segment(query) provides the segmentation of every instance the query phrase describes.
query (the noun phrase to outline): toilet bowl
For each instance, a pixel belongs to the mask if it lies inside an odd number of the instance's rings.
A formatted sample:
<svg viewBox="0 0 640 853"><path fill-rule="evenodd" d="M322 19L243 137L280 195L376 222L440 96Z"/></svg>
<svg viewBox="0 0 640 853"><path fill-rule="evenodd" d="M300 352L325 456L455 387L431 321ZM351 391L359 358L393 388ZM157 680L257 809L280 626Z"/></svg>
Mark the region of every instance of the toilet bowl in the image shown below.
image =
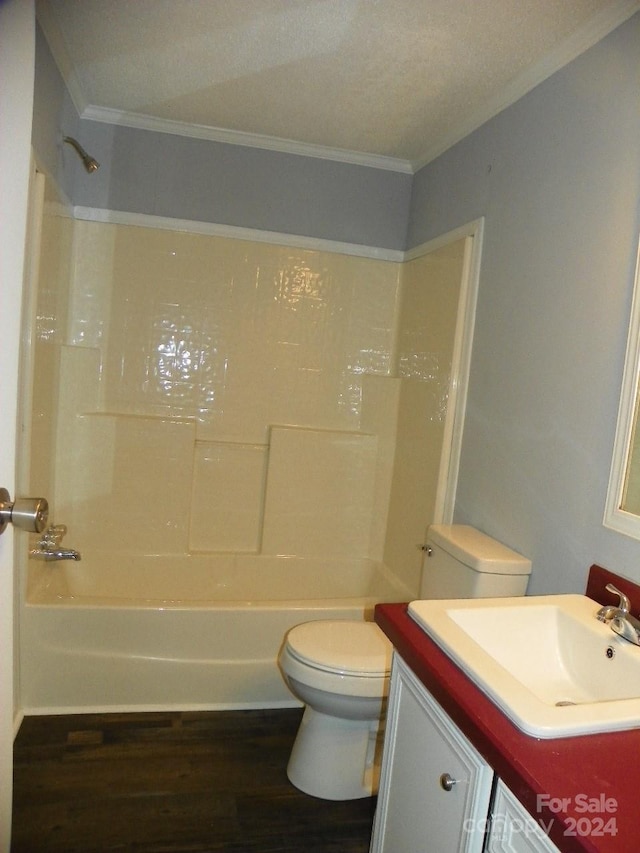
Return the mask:
<svg viewBox="0 0 640 853"><path fill-rule="evenodd" d="M279 657L279 664L285 681L292 693L306 706L287 769L290 782L304 792L327 800L349 800L376 794L392 647L375 622L326 620L304 623L291 629L286 636ZM531 570L530 560L468 525L432 525L429 529L418 598L481 598L525 595Z"/></svg>
<svg viewBox="0 0 640 853"><path fill-rule="evenodd" d="M287 768L287 775L294 786L308 794L327 800L348 800L370 796L377 791L383 712L388 692L392 647L375 622L328 620L304 623L293 628L287 634L279 656L279 665L288 688L306 707Z"/></svg>

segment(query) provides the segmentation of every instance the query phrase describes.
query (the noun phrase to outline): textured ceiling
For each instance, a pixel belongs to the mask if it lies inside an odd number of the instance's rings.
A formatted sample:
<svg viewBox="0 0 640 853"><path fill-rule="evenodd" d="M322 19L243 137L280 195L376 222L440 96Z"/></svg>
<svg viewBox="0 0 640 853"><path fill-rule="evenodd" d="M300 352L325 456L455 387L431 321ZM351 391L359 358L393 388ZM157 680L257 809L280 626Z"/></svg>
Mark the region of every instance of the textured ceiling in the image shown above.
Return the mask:
<svg viewBox="0 0 640 853"><path fill-rule="evenodd" d="M640 4L631 0L41 0L37 13L54 55L81 114L101 118L98 108L268 138L270 148L278 140L393 158L419 165L474 129L627 18Z"/></svg>

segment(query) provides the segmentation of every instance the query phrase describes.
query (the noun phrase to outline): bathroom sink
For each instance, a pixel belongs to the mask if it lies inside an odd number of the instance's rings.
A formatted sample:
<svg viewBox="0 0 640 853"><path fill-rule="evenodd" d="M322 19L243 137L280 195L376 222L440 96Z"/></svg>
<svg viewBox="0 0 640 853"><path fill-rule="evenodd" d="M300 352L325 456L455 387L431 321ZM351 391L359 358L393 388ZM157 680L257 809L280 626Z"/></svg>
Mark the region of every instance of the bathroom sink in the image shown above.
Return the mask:
<svg viewBox="0 0 640 853"><path fill-rule="evenodd" d="M465 600L434 600L414 601L409 606L409 614L425 631L522 731L540 738L562 737L640 727L640 648L617 636L609 626L595 619L600 606L585 595L561 595Z"/></svg>

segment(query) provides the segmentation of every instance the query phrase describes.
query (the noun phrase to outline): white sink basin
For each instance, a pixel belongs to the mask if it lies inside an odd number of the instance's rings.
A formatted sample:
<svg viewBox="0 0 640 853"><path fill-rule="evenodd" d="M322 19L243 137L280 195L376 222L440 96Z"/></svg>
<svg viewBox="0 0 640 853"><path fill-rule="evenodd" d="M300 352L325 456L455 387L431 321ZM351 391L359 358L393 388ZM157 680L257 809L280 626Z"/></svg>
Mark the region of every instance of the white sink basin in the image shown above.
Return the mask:
<svg viewBox="0 0 640 853"><path fill-rule="evenodd" d="M559 737L640 727L640 649L613 633L610 627L595 618L600 605L583 595L547 596L464 600L436 600L414 601L409 606L409 614L426 632L504 712L523 731L541 738Z"/></svg>

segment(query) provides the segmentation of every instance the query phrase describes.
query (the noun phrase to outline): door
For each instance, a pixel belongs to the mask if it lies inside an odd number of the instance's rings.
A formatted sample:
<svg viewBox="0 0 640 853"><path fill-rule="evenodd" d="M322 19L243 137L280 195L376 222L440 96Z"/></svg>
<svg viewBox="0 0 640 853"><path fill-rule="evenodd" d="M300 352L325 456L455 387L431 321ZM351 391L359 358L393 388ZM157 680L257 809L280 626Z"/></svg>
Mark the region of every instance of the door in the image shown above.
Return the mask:
<svg viewBox="0 0 640 853"><path fill-rule="evenodd" d="M35 13L33 0L5 0L0 6L0 169L0 221L3 225L0 229L0 340L2 344L2 371L0 375L0 415L4 437L0 445L0 484L14 495L20 322L30 167L35 51ZM12 761L14 721L19 715L19 708L14 707L14 613L17 608L14 589L13 531L10 526L0 538L0 851L8 851L10 844L12 788Z"/></svg>

